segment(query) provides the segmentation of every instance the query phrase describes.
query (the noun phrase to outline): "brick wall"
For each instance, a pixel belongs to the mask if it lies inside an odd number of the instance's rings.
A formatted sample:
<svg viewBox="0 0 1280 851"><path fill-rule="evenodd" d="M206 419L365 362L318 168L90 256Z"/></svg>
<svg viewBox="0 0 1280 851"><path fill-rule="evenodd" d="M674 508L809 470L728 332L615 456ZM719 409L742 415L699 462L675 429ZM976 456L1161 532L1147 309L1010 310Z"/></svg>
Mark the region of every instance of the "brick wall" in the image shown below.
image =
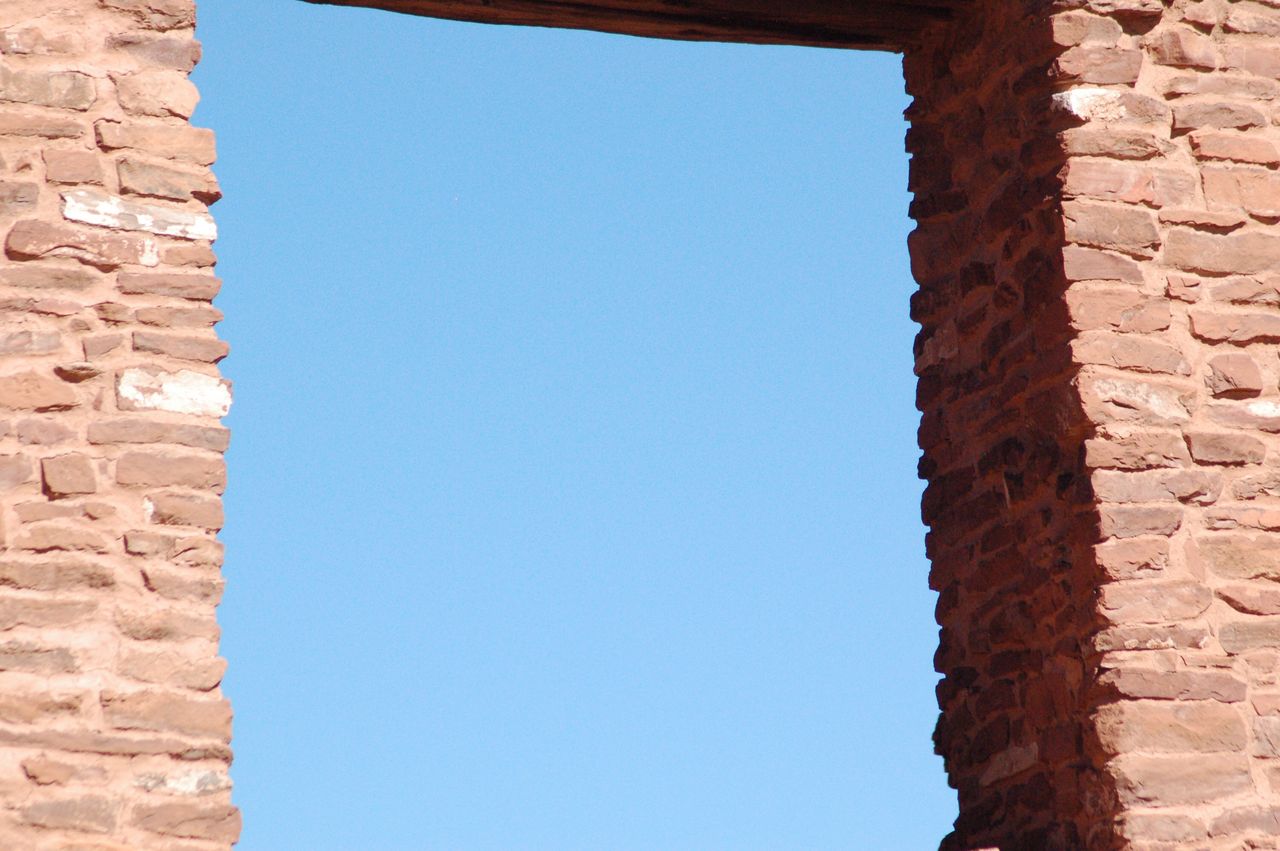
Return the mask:
<svg viewBox="0 0 1280 851"><path fill-rule="evenodd" d="M1280 7L1255 2L1122 0L1057 3L992 0L930 35L905 61L912 106L913 263L921 288L912 308L922 328L917 344L926 518L941 627L938 748L960 796L961 815L944 848L1277 848L1280 826L1280 233Z"/></svg>
<svg viewBox="0 0 1280 851"><path fill-rule="evenodd" d="M0 511L0 848L225 850L239 834L239 815L229 801L230 711L218 688L225 663L217 656L221 505L227 432L218 423L231 399L215 365L227 352L215 334L214 226L206 207L220 196L209 167L215 155L212 134L187 123L198 97L187 76L199 57L191 0L8 0L0 5Z"/></svg>

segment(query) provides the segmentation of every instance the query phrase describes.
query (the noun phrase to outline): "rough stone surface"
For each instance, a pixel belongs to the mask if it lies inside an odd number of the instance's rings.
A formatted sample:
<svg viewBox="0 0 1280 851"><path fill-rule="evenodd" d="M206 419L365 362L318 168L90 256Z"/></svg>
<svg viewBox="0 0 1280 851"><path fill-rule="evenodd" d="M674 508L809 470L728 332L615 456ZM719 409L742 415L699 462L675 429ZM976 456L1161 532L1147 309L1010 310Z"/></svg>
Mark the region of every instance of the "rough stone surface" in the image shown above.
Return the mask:
<svg viewBox="0 0 1280 851"><path fill-rule="evenodd" d="M186 77L200 55L192 0L5 0L0 7L0 260L0 609L0 847L17 851L228 850L240 834L240 816L230 799L230 709L219 689L226 663L218 656L215 608L222 594L220 528L227 433L218 422L231 398L215 364L227 351L213 329L222 314L209 304L220 289L210 245L216 233L206 207L218 198L212 134L188 124L197 95Z"/></svg>
<svg viewBox="0 0 1280 851"><path fill-rule="evenodd" d="M916 347L925 518L940 628L937 747L960 799L960 815L943 851L976 849L1231 849L1275 847L1280 835L1280 713L1275 671L1280 655L1280 472L1280 217L1280 12L1274 3L984 0L930 29L906 55L912 207L913 316L921 325Z"/></svg>

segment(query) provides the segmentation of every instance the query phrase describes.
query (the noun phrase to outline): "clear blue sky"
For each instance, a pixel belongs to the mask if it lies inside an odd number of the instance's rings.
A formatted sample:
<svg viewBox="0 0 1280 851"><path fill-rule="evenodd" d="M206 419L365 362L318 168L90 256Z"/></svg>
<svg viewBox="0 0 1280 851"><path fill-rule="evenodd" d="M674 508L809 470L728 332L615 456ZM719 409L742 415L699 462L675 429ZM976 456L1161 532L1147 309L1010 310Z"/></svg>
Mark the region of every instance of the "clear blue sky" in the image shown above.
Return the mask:
<svg viewBox="0 0 1280 851"><path fill-rule="evenodd" d="M426 849L930 849L948 831L956 806L932 747L935 628L919 519L911 352L902 76L897 56L826 50L672 43L566 31L486 27L274 0L201 0L200 123L218 129L223 333L234 353L223 365L234 384L223 645L236 720L235 799L245 812L244 851L392 851Z"/></svg>

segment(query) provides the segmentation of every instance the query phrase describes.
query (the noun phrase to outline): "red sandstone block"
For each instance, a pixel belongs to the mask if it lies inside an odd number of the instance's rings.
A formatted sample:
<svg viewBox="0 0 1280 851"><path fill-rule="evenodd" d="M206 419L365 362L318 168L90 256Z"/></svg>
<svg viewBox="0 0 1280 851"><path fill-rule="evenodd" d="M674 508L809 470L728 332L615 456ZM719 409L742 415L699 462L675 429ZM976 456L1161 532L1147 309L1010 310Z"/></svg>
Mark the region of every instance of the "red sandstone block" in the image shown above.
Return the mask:
<svg viewBox="0 0 1280 851"><path fill-rule="evenodd" d="M1161 27L1143 40L1149 54L1156 63L1164 65L1213 69L1218 65L1217 50L1212 39L1195 31L1191 27L1175 26Z"/></svg>
<svg viewBox="0 0 1280 851"><path fill-rule="evenodd" d="M1236 398L1244 398L1258 395L1263 390L1263 381L1260 368L1252 357L1243 353L1227 353L1214 356L1209 362L1209 373L1206 377L1206 383L1210 391L1215 397Z"/></svg>
<svg viewBox="0 0 1280 851"><path fill-rule="evenodd" d="M1073 46L1087 42L1108 45L1115 44L1123 33L1121 26L1112 18L1091 14L1084 11L1074 10L1051 16L1051 21L1054 43L1061 46Z"/></svg>
<svg viewBox="0 0 1280 851"><path fill-rule="evenodd" d="M1186 804L1198 804L1221 800L1251 790L1253 786L1247 758L1244 754L1200 754L1194 760L1181 756L1160 756L1130 753L1121 755L1107 765L1107 770L1114 778L1120 801L1127 806Z"/></svg>
<svg viewBox="0 0 1280 851"><path fill-rule="evenodd" d="M1202 170L1205 198L1210 207L1228 210L1243 210L1254 216L1268 218L1280 217L1280 177L1266 169L1239 166L1217 167L1207 166Z"/></svg>
<svg viewBox="0 0 1280 851"><path fill-rule="evenodd" d="M1280 165L1280 150L1273 142L1251 135L1237 135L1217 132L1197 131L1189 136L1197 156L1203 159L1226 160L1263 165Z"/></svg>
<svg viewBox="0 0 1280 851"><path fill-rule="evenodd" d="M0 114L0 138L4 136L53 139L76 139L81 137L87 132L87 126L72 118L51 117L44 113L23 111L7 106Z"/></svg>
<svg viewBox="0 0 1280 851"><path fill-rule="evenodd" d="M1101 587L1099 594L1100 613L1109 623L1160 623L1191 620L1203 613L1213 601L1213 593L1205 584L1195 581L1112 582Z"/></svg>
<svg viewBox="0 0 1280 851"><path fill-rule="evenodd" d="M1188 432L1185 437L1192 456L1198 463L1220 465L1262 464L1266 454L1265 444L1256 438L1245 434L1222 432Z"/></svg>
<svg viewBox="0 0 1280 851"><path fill-rule="evenodd" d="M239 810L226 804L177 802L136 807L132 814L132 825L156 834L224 843L233 843L238 840L241 830L241 816Z"/></svg>
<svg viewBox="0 0 1280 851"><path fill-rule="evenodd" d="M226 478L225 462L218 456L135 451L122 454L116 466L116 479L121 485L157 487L179 486L213 490L220 493L225 486Z"/></svg>
<svg viewBox="0 0 1280 851"><path fill-rule="evenodd" d="M209 327L223 320L223 312L211 306L200 305L191 307L178 308L160 307L139 308L136 312L136 320L143 324L162 327L189 328Z"/></svg>
<svg viewBox="0 0 1280 851"><path fill-rule="evenodd" d="M1229 129L1240 129L1267 126L1267 119L1261 112L1250 106L1235 103L1194 101L1177 103L1173 106L1174 122L1174 129L1182 131L1206 128Z"/></svg>
<svg viewBox="0 0 1280 851"><path fill-rule="evenodd" d="M1155 469L1143 471L1098 470L1092 476L1093 488L1096 498L1102 501L1116 503L1181 501L1204 505L1215 501L1222 486L1222 478L1220 474L1194 469Z"/></svg>
<svg viewBox="0 0 1280 851"><path fill-rule="evenodd" d="M1280 473L1265 473L1260 475L1246 476L1239 479L1233 484L1233 493L1237 498L1247 500L1256 499L1260 497L1280 496Z"/></svg>
<svg viewBox="0 0 1280 851"><path fill-rule="evenodd" d="M1134 260L1125 256L1080 246L1068 245L1063 250L1064 270L1067 278L1072 281L1095 280L1109 280L1139 283L1143 281L1142 267Z"/></svg>
<svg viewBox="0 0 1280 851"><path fill-rule="evenodd" d="M166 355L174 358L207 363L217 363L229 354L229 345L223 341L211 337L183 336L142 331L138 331L133 333L133 350L138 351Z"/></svg>
<svg viewBox="0 0 1280 851"><path fill-rule="evenodd" d="M1131 812L1121 815L1119 825L1121 834L1126 840L1171 843L1193 843L1207 838L1207 828L1202 822L1191 816L1167 813L1136 813Z"/></svg>
<svg viewBox="0 0 1280 851"><path fill-rule="evenodd" d="M231 712L229 704L223 699L194 698L154 691L124 693L104 692L100 699L104 720L113 727L126 730L148 730L214 738L228 741L231 733Z"/></svg>
<svg viewBox="0 0 1280 851"><path fill-rule="evenodd" d="M47 180L53 183L68 184L101 184L103 179L101 164L98 156L88 151L48 149L43 154Z"/></svg>
<svg viewBox="0 0 1280 851"><path fill-rule="evenodd" d="M88 441L92 444L174 444L221 452L226 449L229 441L229 431L223 427L190 425L186 423L170 423L146 417L96 419L88 425Z"/></svg>
<svg viewBox="0 0 1280 851"><path fill-rule="evenodd" d="M1163 299L1153 299L1133 289L1108 289L1074 287L1065 294L1072 326L1080 331L1103 330L1114 330L1123 332L1146 333L1167 329L1170 325L1172 316L1169 303Z"/></svg>
<svg viewBox="0 0 1280 851"><path fill-rule="evenodd" d="M1280 835L1280 807L1270 806L1246 806L1232 809L1215 817L1211 823L1209 830L1210 835L1214 837L1231 836L1239 836L1245 834L1260 834L1270 836Z"/></svg>
<svg viewBox="0 0 1280 851"><path fill-rule="evenodd" d="M1266 619L1235 622L1222 625L1219 630L1219 639L1225 652L1233 655L1259 649L1280 647L1280 619Z"/></svg>
<svg viewBox="0 0 1280 851"><path fill-rule="evenodd" d="M1155 216L1152 212L1141 208L1077 201L1063 202L1064 227L1067 240L1072 243L1148 256L1160 242L1160 235Z"/></svg>
<svg viewBox="0 0 1280 851"><path fill-rule="evenodd" d="M1274 433L1280 433L1280 405L1270 400L1251 400L1249 401L1214 403L1205 407L1209 420L1217 424L1231 428L1259 430Z"/></svg>
<svg viewBox="0 0 1280 851"><path fill-rule="evenodd" d="M195 86L187 78L185 73L168 70L148 70L115 78L119 103L126 113L144 116L189 118L198 104L199 96Z"/></svg>
<svg viewBox="0 0 1280 851"><path fill-rule="evenodd" d="M14 538L12 544L17 549L43 553L53 551L84 552L102 553L108 550L108 541L102 535L82 526L69 523L26 523Z"/></svg>
<svg viewBox="0 0 1280 851"><path fill-rule="evenodd" d="M1217 596L1237 611L1253 615L1280 615L1280 589L1267 584L1256 583L1245 585L1232 585L1217 587L1216 592Z"/></svg>
<svg viewBox="0 0 1280 851"><path fill-rule="evenodd" d="M1254 529L1268 531L1280 531L1280 509L1273 509L1250 506L1218 506L1205 513L1203 520L1205 529L1211 531L1227 531L1245 529Z"/></svg>
<svg viewBox="0 0 1280 851"><path fill-rule="evenodd" d="M182 201L194 199L209 205L221 198L221 192L214 177L208 172L193 172L131 158L122 158L116 167L122 193Z"/></svg>
<svg viewBox="0 0 1280 851"><path fill-rule="evenodd" d="M78 453L70 453L43 459L41 466L45 492L54 498L95 493L97 489L96 477L92 460Z"/></svg>
<svg viewBox="0 0 1280 851"><path fill-rule="evenodd" d="M0 68L0 101L14 102L39 106L85 111L93 105L96 95L93 78L77 72L32 70L16 70L10 67Z"/></svg>
<svg viewBox="0 0 1280 851"><path fill-rule="evenodd" d="M122 51L147 64L188 73L193 70L200 60L202 52L200 43L191 37L177 36L161 36L131 32L112 35L107 40L108 49Z"/></svg>
<svg viewBox="0 0 1280 851"><path fill-rule="evenodd" d="M1269 42L1264 41L1260 42L1254 41L1249 42L1229 41L1224 48L1224 58L1227 66L1265 77L1280 78L1280 48Z"/></svg>
<svg viewBox="0 0 1280 851"><path fill-rule="evenodd" d="M1234 278L1212 287L1209 292L1214 300L1236 304L1265 305L1271 307L1280 306L1280 276L1271 276L1264 278Z"/></svg>
<svg viewBox="0 0 1280 851"><path fill-rule="evenodd" d="M1213 671L1161 671L1131 668L1104 670L1097 682L1104 693L1113 694L1124 698L1186 701L1213 700L1225 703L1238 703L1246 698L1247 684L1228 673Z"/></svg>
<svg viewBox="0 0 1280 851"><path fill-rule="evenodd" d="M118 284L121 292L127 294L141 294L162 295L201 301L208 301L213 299L219 291L222 283L220 279L211 275L195 274L152 273L119 273Z"/></svg>
<svg viewBox="0 0 1280 851"><path fill-rule="evenodd" d="M157 156L207 166L212 164L216 158L215 141L212 131L183 124L169 124L134 122L120 122L101 120L94 125L99 146L104 150L133 149Z"/></svg>
<svg viewBox="0 0 1280 851"><path fill-rule="evenodd" d="M1191 372L1189 365L1179 349L1156 340L1135 336L1098 331L1083 333L1071 343L1072 352L1078 363L1101 365L1140 372L1187 375Z"/></svg>
<svg viewBox="0 0 1280 851"><path fill-rule="evenodd" d="M1067 130L1062 133L1061 138L1065 152L1072 156L1098 156L1129 160L1149 159L1164 153L1168 144L1153 134L1129 128L1111 128L1100 130L1085 126Z"/></svg>
<svg viewBox="0 0 1280 851"><path fill-rule="evenodd" d="M1200 339L1215 343L1227 342L1240 345L1252 343L1280 341L1280 315L1259 313L1227 313L1220 310L1191 310L1189 316L1193 335Z"/></svg>
<svg viewBox="0 0 1280 851"><path fill-rule="evenodd" d="M1100 745L1106 754L1122 754L1135 752L1187 754L1194 753L1217 753L1243 750L1249 738L1244 718L1236 705L1207 700L1185 702L1141 700L1119 702L1101 707L1095 717L1095 727Z"/></svg>
<svg viewBox="0 0 1280 851"><path fill-rule="evenodd" d="M151 565L144 569L143 576L147 588L165 599L181 601L193 601L217 605L221 598L224 587L224 581L216 571L206 574L195 574L189 569L173 570L161 565Z"/></svg>
<svg viewBox="0 0 1280 851"><path fill-rule="evenodd" d="M1125 624L1111 626L1098 633L1093 640L1093 647L1096 652L1160 650L1179 649L1193 650L1205 648L1210 643L1211 635L1205 627L1178 624L1170 625L1141 625Z"/></svg>
<svg viewBox="0 0 1280 851"><path fill-rule="evenodd" d="M198 646L174 650L153 651L149 650L125 649L120 656L118 671L121 675L138 681L207 692L216 687L225 675L226 661L216 656L210 657L207 647Z"/></svg>
<svg viewBox="0 0 1280 851"><path fill-rule="evenodd" d="M194 0L100 0L102 6L126 13L135 21L145 27L157 30L189 29L195 26L195 9Z"/></svg>
<svg viewBox="0 0 1280 851"><path fill-rule="evenodd" d="M21 810L21 818L25 823L48 829L74 831L97 834L104 834L113 831L116 826L117 803L101 795L85 795L77 797L61 798L30 803Z"/></svg>
<svg viewBox="0 0 1280 851"><path fill-rule="evenodd" d="M1280 548L1275 547L1271 536L1238 534L1214 534L1197 537L1196 542L1199 553L1209 571L1216 576L1226 579L1267 579L1280 582Z"/></svg>
<svg viewBox="0 0 1280 851"><path fill-rule="evenodd" d="M1178 425L1191 419L1188 408L1190 394L1181 388L1149 381L1117 377L1082 371L1077 383L1086 415L1093 423L1129 422L1151 427Z"/></svg>
<svg viewBox="0 0 1280 851"><path fill-rule="evenodd" d="M1142 470L1163 467L1176 467L1188 465L1190 459L1186 445L1180 433L1174 432L1136 431L1131 433L1112 436L1110 439L1094 438L1085 441L1086 465L1092 468Z"/></svg>
<svg viewBox="0 0 1280 851"><path fill-rule="evenodd" d="M215 530L221 528L224 522L221 500L203 495L174 492L158 492L150 495L147 499L152 522L164 525L183 525Z"/></svg>
<svg viewBox="0 0 1280 851"><path fill-rule="evenodd" d="M1069 48L1055 60L1054 73L1059 78L1097 84L1131 83L1136 81L1142 63L1143 55L1141 51L1117 46L1088 44Z"/></svg>
<svg viewBox="0 0 1280 851"><path fill-rule="evenodd" d="M69 258L91 266L107 269L126 264L153 266L158 263L158 243L152 238L61 224L56 224L35 220L25 220L17 223L10 232L6 241L6 253L11 259L26 260L49 258Z"/></svg>
<svg viewBox="0 0 1280 851"><path fill-rule="evenodd" d="M1248 230L1219 235L1182 228L1172 228L1165 238L1164 258L1166 263L1184 269L1214 273L1239 274L1269 273L1280 267L1280 236L1267 230Z"/></svg>
<svg viewBox="0 0 1280 851"><path fill-rule="evenodd" d="M41 411L60 410L75 407L79 402L73 389L63 382L36 372L29 371L12 375L0 376L0 408Z"/></svg>
<svg viewBox="0 0 1280 851"><path fill-rule="evenodd" d="M212 613L202 616L187 614L188 609L160 608L149 610L137 610L120 608L115 613L116 625L122 635L135 641L178 642L194 639L216 642L221 634Z"/></svg>
<svg viewBox="0 0 1280 851"><path fill-rule="evenodd" d="M1245 33L1270 36L1280 35L1280 16L1275 8L1251 2L1230 3L1225 23L1225 29L1230 32Z"/></svg>
<svg viewBox="0 0 1280 851"><path fill-rule="evenodd" d="M1169 539L1163 536L1130 538L1107 541L1096 546L1095 553L1100 568L1113 580L1152 578L1160 575L1168 568L1169 550Z"/></svg>
<svg viewBox="0 0 1280 851"><path fill-rule="evenodd" d="M1182 525L1182 508L1175 506L1152 506L1106 505L1099 508L1101 536L1105 539L1113 538L1120 539L1132 538L1148 535L1171 535Z"/></svg>
<svg viewBox="0 0 1280 851"><path fill-rule="evenodd" d="M13 588L40 591L56 591L105 589L113 587L116 583L113 570L110 566L90 560L71 558L53 559L46 556L32 560L15 558L0 560L0 584Z"/></svg>
<svg viewBox="0 0 1280 851"><path fill-rule="evenodd" d="M1175 170L1153 168L1145 164L1127 161L1072 159L1064 169L1064 192L1071 196L1091 197L1096 199L1169 206L1194 202L1197 189L1197 180L1193 174Z"/></svg>

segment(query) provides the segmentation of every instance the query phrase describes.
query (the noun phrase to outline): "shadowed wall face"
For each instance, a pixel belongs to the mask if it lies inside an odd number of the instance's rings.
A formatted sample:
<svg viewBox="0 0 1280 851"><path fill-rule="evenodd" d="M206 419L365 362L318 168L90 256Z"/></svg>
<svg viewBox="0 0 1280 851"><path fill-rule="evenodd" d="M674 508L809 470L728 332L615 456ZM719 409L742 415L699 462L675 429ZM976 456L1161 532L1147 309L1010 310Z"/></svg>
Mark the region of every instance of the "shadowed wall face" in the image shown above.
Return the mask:
<svg viewBox="0 0 1280 851"><path fill-rule="evenodd" d="M1280 10L1253 4L1192 3L1172 8L1140 0L1044 8L1038 4L992 2L928 33L906 56L912 111L913 263L921 288L913 308L922 328L917 345L926 518L941 628L938 746L960 795L961 815L946 848L1233 848L1275 841L1280 783L1276 666L1280 632L1275 510L1280 402L1277 398L1280 285L1280 189L1276 99L1280 94Z"/></svg>
<svg viewBox="0 0 1280 851"><path fill-rule="evenodd" d="M214 161L213 133L188 125L198 96L186 76L199 58L191 0L17 0L0 6L0 311L0 789L0 848L156 848L227 849L239 834L239 813L229 804L230 708L218 690L223 670L214 611L221 593L219 529L227 432L218 423L231 398L215 364L227 353L215 334L214 224L206 209L220 194L208 167Z"/></svg>

